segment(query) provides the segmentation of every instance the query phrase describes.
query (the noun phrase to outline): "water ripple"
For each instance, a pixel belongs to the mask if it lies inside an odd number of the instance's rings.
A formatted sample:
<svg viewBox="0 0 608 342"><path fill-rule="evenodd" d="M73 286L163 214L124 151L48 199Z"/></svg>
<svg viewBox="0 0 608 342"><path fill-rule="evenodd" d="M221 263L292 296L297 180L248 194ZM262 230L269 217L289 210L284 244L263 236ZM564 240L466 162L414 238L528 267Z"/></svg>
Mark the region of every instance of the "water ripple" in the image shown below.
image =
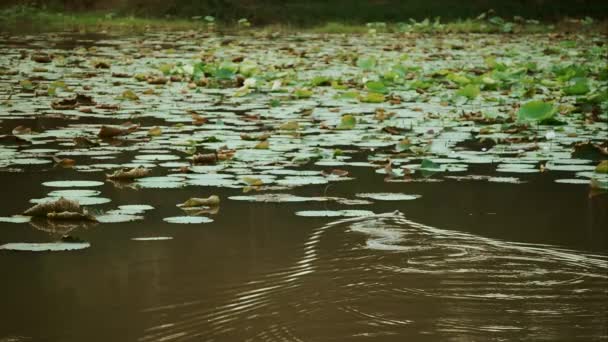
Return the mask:
<svg viewBox="0 0 608 342"><path fill-rule="evenodd" d="M552 246L514 243L431 227L408 220L399 212L366 217L342 219L312 230L300 248L300 258L290 267L273 271L225 292L225 304L218 307L206 308L202 299L151 308L144 311L163 318L161 323L146 330L139 341L236 340L255 341L351 340L369 338L398 341L408 336L424 339L450 339L456 336L487 339L491 336L498 338L539 340L559 338L573 340L607 338L608 278L608 257L557 248ZM326 244L323 240L331 238L334 244Z"/></svg>

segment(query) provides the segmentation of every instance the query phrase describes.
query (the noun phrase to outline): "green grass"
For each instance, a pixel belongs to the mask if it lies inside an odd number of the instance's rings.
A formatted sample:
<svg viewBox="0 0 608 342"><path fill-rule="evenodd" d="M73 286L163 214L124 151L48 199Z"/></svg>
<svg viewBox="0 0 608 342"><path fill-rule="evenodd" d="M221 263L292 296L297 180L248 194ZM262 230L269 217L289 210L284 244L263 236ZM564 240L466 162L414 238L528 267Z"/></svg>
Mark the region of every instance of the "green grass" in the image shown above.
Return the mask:
<svg viewBox="0 0 608 342"><path fill-rule="evenodd" d="M402 22L374 23L362 24L358 23L328 22L323 24L308 26L286 23L269 24L250 27L239 27L237 20L219 22L207 21L203 18L192 19L120 16L107 12L91 12L63 13L24 6L15 6L0 10L0 31L15 33L56 32L62 31L95 33L99 32L132 33L139 33L151 30L178 31L197 30L231 32L239 31L243 33L254 30L265 30L273 32L292 32L299 31L315 33L340 34L395 33L531 33L564 30L580 32L592 30L606 32L606 21L596 22L589 18L582 20L563 20L555 24L543 23L521 18L511 21L489 15L483 18L469 19L459 19L443 22L438 19L426 19L418 21L411 19Z"/></svg>
<svg viewBox="0 0 608 342"><path fill-rule="evenodd" d="M177 19L141 18L129 16L121 17L115 17L106 13L86 13L68 14L38 10L25 9L19 12L15 12L8 14L0 12L0 30L14 33L19 32L48 32L61 31L94 32L110 31L115 32L143 32L150 29L178 31L208 29L207 23L183 19Z"/></svg>

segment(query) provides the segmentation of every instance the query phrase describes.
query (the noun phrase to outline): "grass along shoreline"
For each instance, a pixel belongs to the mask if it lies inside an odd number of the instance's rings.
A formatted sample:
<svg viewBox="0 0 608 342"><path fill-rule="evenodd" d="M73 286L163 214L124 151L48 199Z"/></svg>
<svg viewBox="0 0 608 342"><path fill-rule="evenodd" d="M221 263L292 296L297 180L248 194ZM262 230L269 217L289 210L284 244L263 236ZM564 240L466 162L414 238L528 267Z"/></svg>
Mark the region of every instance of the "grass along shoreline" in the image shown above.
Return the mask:
<svg viewBox="0 0 608 342"><path fill-rule="evenodd" d="M420 20L408 19L401 22L373 22L364 24L335 22L329 22L321 25L307 26L284 24L277 24L257 26L252 24L245 18L231 22L219 22L209 16L204 17L200 16L189 18L160 18L128 16L117 16L113 13L92 12L64 13L43 10L30 7L19 6L0 10L0 31L12 34L49 32L116 33L142 33L148 31L196 31L223 32L230 33L251 30L266 30L274 32L291 32L296 31L314 33L342 34L407 33L507 33L584 32L608 32L608 21L595 21L590 18L567 18L555 23L547 23L520 17L506 19L494 16L490 13L484 13L476 18L454 20L443 22L438 18Z"/></svg>

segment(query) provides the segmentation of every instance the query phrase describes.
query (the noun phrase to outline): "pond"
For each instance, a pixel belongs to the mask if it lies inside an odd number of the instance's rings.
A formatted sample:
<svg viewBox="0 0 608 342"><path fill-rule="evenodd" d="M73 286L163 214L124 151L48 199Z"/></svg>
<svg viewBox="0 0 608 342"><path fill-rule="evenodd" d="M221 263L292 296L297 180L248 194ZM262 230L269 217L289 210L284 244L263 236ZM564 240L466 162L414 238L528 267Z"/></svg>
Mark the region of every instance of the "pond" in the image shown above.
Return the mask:
<svg viewBox="0 0 608 342"><path fill-rule="evenodd" d="M262 33L234 36L192 32L160 33L131 36L64 34L2 36L0 49L0 254L2 319L0 341L321 341L602 340L608 338L608 223L607 128L606 38L592 34L476 35L377 34L356 36L312 34L277 35Z"/></svg>

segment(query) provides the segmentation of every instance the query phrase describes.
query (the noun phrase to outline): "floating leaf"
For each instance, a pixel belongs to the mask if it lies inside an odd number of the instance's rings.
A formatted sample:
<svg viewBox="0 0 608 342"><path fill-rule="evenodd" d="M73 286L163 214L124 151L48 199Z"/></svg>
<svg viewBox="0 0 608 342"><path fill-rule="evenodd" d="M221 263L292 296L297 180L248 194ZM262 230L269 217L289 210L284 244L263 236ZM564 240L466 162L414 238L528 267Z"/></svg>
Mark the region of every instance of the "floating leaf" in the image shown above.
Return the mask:
<svg viewBox="0 0 608 342"><path fill-rule="evenodd" d="M54 242L50 243L11 243L0 245L0 250L18 251L25 252L23 251L36 252L43 252L66 251L81 250L90 247L90 243L86 242L77 243L65 242Z"/></svg>
<svg viewBox="0 0 608 342"><path fill-rule="evenodd" d="M133 132L135 131L140 127L137 125L133 125L125 127L111 126L102 125L99 132L98 131L98 136L102 138L110 138L112 137L125 135Z"/></svg>
<svg viewBox="0 0 608 342"><path fill-rule="evenodd" d="M193 164L214 164L216 163L218 158L216 153L208 153L206 154L197 154L192 156L191 159Z"/></svg>
<svg viewBox="0 0 608 342"><path fill-rule="evenodd" d="M264 140L255 145L254 149L268 149L269 147L269 142L268 140Z"/></svg>
<svg viewBox="0 0 608 342"><path fill-rule="evenodd" d="M582 95L587 94L590 90L589 85L589 81L587 78L581 77L576 77L578 78L574 78L570 81L568 86L563 89L564 93L567 95Z"/></svg>
<svg viewBox="0 0 608 342"><path fill-rule="evenodd" d="M474 84L468 84L462 88L457 91L455 95L458 96L462 96L467 98L468 99L473 99L477 97L480 93L480 89L478 85Z"/></svg>
<svg viewBox="0 0 608 342"><path fill-rule="evenodd" d="M189 199L183 203L177 205L178 207L183 208L195 207L208 206L208 207L217 206L220 204L220 198L216 195L212 195L207 198L194 198L194 197Z"/></svg>
<svg viewBox="0 0 608 342"><path fill-rule="evenodd" d="M31 216L14 215L10 217L0 217L0 222L5 223L25 223L30 222L31 218Z"/></svg>
<svg viewBox="0 0 608 342"><path fill-rule="evenodd" d="M558 109L551 103L546 102L542 101L531 101L521 106L517 114L519 120L526 121L540 121L548 119L554 116Z"/></svg>
<svg viewBox="0 0 608 342"><path fill-rule="evenodd" d="M163 221L170 223L181 224L196 224L209 223L213 222L213 219L207 218L209 217L197 216L177 216L175 217L168 217L163 219Z"/></svg>
<svg viewBox="0 0 608 342"><path fill-rule="evenodd" d="M51 181L42 183L42 185L50 187L92 187L99 186L103 185L103 182L95 181L83 181L77 180L75 181Z"/></svg>
<svg viewBox="0 0 608 342"><path fill-rule="evenodd" d="M247 185L252 186L260 186L264 184L265 183L261 180L263 179L252 177L243 177L242 179Z"/></svg>
<svg viewBox="0 0 608 342"><path fill-rule="evenodd" d="M139 237L133 238L130 240L137 241L161 241L172 240L173 238L174 237L160 236L158 237Z"/></svg>
<svg viewBox="0 0 608 342"><path fill-rule="evenodd" d="M432 176L434 174L441 171L441 165L438 164L430 160L426 159L424 159L421 163L420 167L419 168L423 177L427 178Z"/></svg>
<svg viewBox="0 0 608 342"><path fill-rule="evenodd" d="M156 126L149 129L147 134L149 135L147 136L158 136L162 135L162 129L160 127Z"/></svg>
<svg viewBox="0 0 608 342"><path fill-rule="evenodd" d="M313 93L312 90L311 90L304 88L298 88L300 89L296 89L293 94L296 98L307 98L311 97Z"/></svg>
<svg viewBox="0 0 608 342"><path fill-rule="evenodd" d="M299 123L296 121L289 121L285 123L279 126L280 131L281 130L298 130L299 128Z"/></svg>
<svg viewBox="0 0 608 342"><path fill-rule="evenodd" d="M391 193L359 193L355 196L362 198L367 198L375 200L386 201L395 201L412 200L422 197L419 195L413 194Z"/></svg>
<svg viewBox="0 0 608 342"><path fill-rule="evenodd" d="M396 150L397 152L401 152L408 151L409 150L411 146L411 142L410 140L406 138L399 141L396 145Z"/></svg>
<svg viewBox="0 0 608 342"><path fill-rule="evenodd" d="M366 210L318 210L320 211L312 210L306 211L298 211L295 213L297 216L310 217L354 217L369 216L373 216L374 212Z"/></svg>
<svg viewBox="0 0 608 342"><path fill-rule="evenodd" d="M108 179L130 180L138 178L146 177L150 174L150 170L144 167L137 167L132 169L128 169L118 170L111 174L106 175Z"/></svg>
<svg viewBox="0 0 608 342"><path fill-rule="evenodd" d="M384 94L388 93L388 89L384 84L384 83L376 81L370 81L365 84L366 89L370 92Z"/></svg>
<svg viewBox="0 0 608 342"><path fill-rule="evenodd" d="M370 92L366 94L359 96L359 100L362 102L369 103L381 103L385 101L385 97L383 94L379 93Z"/></svg>
<svg viewBox="0 0 608 342"><path fill-rule="evenodd" d="M604 160L598 164L595 169L595 172L598 173L608 173L608 160Z"/></svg>
<svg viewBox="0 0 608 342"><path fill-rule="evenodd" d="M130 90L125 90L121 95L119 98L119 99L126 100L135 101L139 100L139 97L136 95L134 91Z"/></svg>
<svg viewBox="0 0 608 342"><path fill-rule="evenodd" d="M375 57L371 56L367 57L360 57L357 59L357 63L356 63L358 67L364 70L371 70L375 68L377 64L377 61Z"/></svg>
<svg viewBox="0 0 608 342"><path fill-rule="evenodd" d="M97 215L96 218L98 222L103 223L121 223L135 221L144 219L143 218L143 216L128 214L123 214L115 213L113 214Z"/></svg>
<svg viewBox="0 0 608 342"><path fill-rule="evenodd" d="M337 127L337 129L344 130L348 130L353 129L356 125L357 121L356 117L350 114L349 114L342 116L340 123Z"/></svg>

